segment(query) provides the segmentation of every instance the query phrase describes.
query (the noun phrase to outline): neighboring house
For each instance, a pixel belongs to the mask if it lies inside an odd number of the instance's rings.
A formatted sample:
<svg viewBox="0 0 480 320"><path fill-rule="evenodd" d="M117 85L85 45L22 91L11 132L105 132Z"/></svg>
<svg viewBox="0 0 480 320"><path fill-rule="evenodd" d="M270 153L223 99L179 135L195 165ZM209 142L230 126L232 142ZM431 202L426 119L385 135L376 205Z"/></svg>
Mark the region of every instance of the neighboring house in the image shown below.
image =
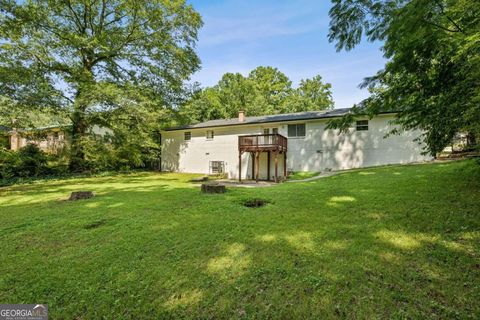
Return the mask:
<svg viewBox="0 0 480 320"><path fill-rule="evenodd" d="M57 125L52 125L54 126L41 127L30 129L19 129L13 128L8 131L10 150L18 150L24 147L28 144L36 144L42 150L49 153L57 153L62 148L68 144L69 136L69 130L71 130L71 125L65 125L61 126ZM107 133L111 134L112 132L110 129L94 125L92 128L92 133L102 136L106 135Z"/></svg>
<svg viewBox="0 0 480 320"><path fill-rule="evenodd" d="M71 126L50 126L46 127L43 127L31 129L20 129L14 128L9 132L10 140L10 149L15 151L24 147L28 144L35 144L43 151L51 153L55 153L65 146L66 142L67 130L69 130Z"/></svg>
<svg viewBox="0 0 480 320"><path fill-rule="evenodd" d="M210 174L224 171L231 179L250 179L271 180L282 179L291 171L319 171L340 170L381 165L416 162L431 160L431 157L422 155L422 146L413 140L420 136L420 131L407 131L400 134L384 137L395 127L389 122L394 119L394 113L385 113L371 119L359 119L347 133L340 133L336 130L326 128L328 121L333 118L342 116L348 113L350 109L337 109L329 111L307 112L251 117L245 117L244 113L240 112L238 119L213 120L193 125L166 129L162 133L162 170L169 171Z"/></svg>

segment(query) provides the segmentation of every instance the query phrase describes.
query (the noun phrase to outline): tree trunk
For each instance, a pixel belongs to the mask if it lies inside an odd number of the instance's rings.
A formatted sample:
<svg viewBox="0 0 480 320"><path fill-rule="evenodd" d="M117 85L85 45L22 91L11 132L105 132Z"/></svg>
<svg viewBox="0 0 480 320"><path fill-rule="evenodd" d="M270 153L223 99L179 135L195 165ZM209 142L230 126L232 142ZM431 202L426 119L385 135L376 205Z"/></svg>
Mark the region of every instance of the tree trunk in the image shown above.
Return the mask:
<svg viewBox="0 0 480 320"><path fill-rule="evenodd" d="M85 107L83 106L76 107L72 117L72 131L71 150L69 167L70 171L75 172L80 172L85 171L87 167L85 159L85 154L83 145L84 139L86 135L87 129L88 124L85 115Z"/></svg>
<svg viewBox="0 0 480 320"><path fill-rule="evenodd" d="M477 145L477 141L476 136L474 132L468 132L467 135L467 149L474 147Z"/></svg>
<svg viewBox="0 0 480 320"><path fill-rule="evenodd" d="M89 125L86 118L87 100L85 100L84 93L90 91L91 86L94 82L91 66L88 59L84 59L83 63L84 63L83 71L84 71L78 81L78 88L76 94L75 94L74 109L72 116L72 133L71 150L69 168L71 172L82 172L88 169L85 159L84 145L87 130Z"/></svg>

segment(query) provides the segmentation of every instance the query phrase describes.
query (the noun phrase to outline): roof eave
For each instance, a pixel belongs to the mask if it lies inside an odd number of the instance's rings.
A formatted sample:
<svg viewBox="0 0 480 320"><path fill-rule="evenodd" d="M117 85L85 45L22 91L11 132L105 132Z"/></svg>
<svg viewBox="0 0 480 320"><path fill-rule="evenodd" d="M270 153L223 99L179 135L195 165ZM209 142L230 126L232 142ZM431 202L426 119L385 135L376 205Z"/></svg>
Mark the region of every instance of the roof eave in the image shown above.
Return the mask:
<svg viewBox="0 0 480 320"><path fill-rule="evenodd" d="M326 115L319 117L309 117L293 119L281 120L254 121L250 122L236 123L219 125L205 126L191 126L193 125L188 126L168 128L161 131L174 131L200 129L210 128L227 127L237 126L252 125L265 123L286 122L291 122L298 121L326 119L336 118L343 117L349 113L338 115ZM396 111L387 111L385 112L379 113L380 115L385 114L393 114L398 112Z"/></svg>

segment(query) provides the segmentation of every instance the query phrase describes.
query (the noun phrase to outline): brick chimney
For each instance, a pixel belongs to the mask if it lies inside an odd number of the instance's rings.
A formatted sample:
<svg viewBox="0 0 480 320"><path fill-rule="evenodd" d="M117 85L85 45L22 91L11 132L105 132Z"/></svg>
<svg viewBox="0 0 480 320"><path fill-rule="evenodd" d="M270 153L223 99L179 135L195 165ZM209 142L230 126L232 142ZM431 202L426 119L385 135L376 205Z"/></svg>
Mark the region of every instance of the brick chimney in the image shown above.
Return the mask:
<svg viewBox="0 0 480 320"><path fill-rule="evenodd" d="M241 123L245 121L245 112L244 110L240 110L238 116L238 121Z"/></svg>

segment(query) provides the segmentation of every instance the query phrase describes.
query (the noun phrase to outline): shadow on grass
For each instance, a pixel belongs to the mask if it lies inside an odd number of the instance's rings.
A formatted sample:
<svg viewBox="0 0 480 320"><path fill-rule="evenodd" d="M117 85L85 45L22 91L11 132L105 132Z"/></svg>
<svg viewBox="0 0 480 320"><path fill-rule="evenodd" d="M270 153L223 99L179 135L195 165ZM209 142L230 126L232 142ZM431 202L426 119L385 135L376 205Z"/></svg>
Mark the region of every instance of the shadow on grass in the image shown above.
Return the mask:
<svg viewBox="0 0 480 320"><path fill-rule="evenodd" d="M160 318L175 317L198 318L319 318L387 318L398 317L421 318L473 318L480 313L478 304L480 272L479 261L478 183L458 165L443 166L407 167L395 176L399 168L377 170L374 175L345 174L308 183L282 185L267 189L231 189L224 195L202 195L197 187L163 179L130 183L114 181L97 185L98 198L73 203L46 201L34 212L24 212L27 202L3 206L9 212L0 215L4 227L0 233L2 243L0 275L0 301L41 301L49 304L52 315L58 318L87 318L116 315L122 318ZM253 197L275 200L267 206L254 209L244 207L240 200ZM59 192L64 192L64 186L57 186ZM418 179L419 170L426 176Z"/></svg>

